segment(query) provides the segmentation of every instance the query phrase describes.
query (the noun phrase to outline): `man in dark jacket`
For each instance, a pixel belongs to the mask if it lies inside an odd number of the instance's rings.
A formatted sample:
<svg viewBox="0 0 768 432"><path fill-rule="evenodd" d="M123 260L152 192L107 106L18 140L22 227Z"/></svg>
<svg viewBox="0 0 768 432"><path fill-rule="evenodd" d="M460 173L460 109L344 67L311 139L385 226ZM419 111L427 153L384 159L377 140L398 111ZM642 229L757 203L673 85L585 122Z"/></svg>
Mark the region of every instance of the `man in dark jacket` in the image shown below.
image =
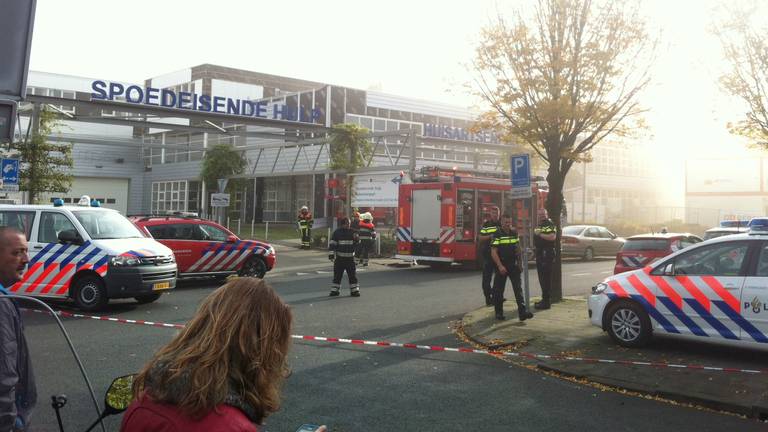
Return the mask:
<svg viewBox="0 0 768 432"><path fill-rule="evenodd" d="M542 300L534 305L535 309L544 310L551 308L551 280L553 265L556 255L555 243L556 239L556 228L553 222L548 218L545 210L539 212L541 220L538 227L534 230L534 241L536 262L538 277L542 292Z"/></svg>
<svg viewBox="0 0 768 432"><path fill-rule="evenodd" d="M0 294L0 431L22 431L27 429L30 413L35 405L37 396L31 361L18 307L13 300L5 299ZM0 291L4 294L9 293L6 289L21 280L28 261L28 249L26 237L14 228L0 227Z"/></svg>
<svg viewBox="0 0 768 432"><path fill-rule="evenodd" d="M350 291L350 295L354 297L360 297L360 292L356 274L355 257L355 251L359 241L358 236L350 227L350 221L348 217L344 217L339 220L339 228L333 232L329 245L329 259L334 262L334 274L330 296L339 296L341 281L345 270L349 279Z"/></svg>
<svg viewBox="0 0 768 432"><path fill-rule="evenodd" d="M500 228L500 223L495 214L487 214L481 229L479 238L480 250L483 262L481 286L485 301L486 306L493 306L492 295L492 280L496 267L491 257L491 242L493 237Z"/></svg>

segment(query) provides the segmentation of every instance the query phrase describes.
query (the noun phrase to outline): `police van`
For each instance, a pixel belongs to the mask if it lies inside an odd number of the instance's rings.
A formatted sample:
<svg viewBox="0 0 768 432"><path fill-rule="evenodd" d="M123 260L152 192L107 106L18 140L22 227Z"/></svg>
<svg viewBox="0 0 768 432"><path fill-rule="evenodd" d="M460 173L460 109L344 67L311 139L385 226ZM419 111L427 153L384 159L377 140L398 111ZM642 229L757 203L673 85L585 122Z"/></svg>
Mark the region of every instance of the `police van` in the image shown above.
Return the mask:
<svg viewBox="0 0 768 432"><path fill-rule="evenodd" d="M591 323L607 332L616 343L628 347L642 346L656 333L694 339L712 341L722 344L768 348L768 219L762 224L754 223L750 233L725 236L702 242L672 254L644 268L611 276L595 286L588 302L588 310Z"/></svg>
<svg viewBox="0 0 768 432"><path fill-rule="evenodd" d="M173 253L170 249L151 238L144 236L139 229L117 211L100 207L98 202L84 195L77 206L63 206L62 200L55 200L54 205L0 205L0 225L16 228L27 236L29 247L29 263L23 279L8 289L14 293L39 297L71 299L83 310L96 310L106 305L110 299L134 297L140 304L156 301L164 290L176 288L177 267Z"/></svg>

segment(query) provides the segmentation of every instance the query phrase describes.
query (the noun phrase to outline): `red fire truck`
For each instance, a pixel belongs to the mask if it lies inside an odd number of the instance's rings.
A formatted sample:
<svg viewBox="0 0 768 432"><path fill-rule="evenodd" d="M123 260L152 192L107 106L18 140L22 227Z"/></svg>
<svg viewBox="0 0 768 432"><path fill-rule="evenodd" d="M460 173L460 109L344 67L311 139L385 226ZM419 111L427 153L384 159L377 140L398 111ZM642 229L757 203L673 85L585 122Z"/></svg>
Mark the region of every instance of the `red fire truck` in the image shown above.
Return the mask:
<svg viewBox="0 0 768 432"><path fill-rule="evenodd" d="M461 171L436 167L421 168L411 184L401 184L399 189L398 225L396 230L397 246L396 258L431 265L445 265L454 262L475 265L479 260L478 234L488 215L512 214L520 234L525 235L524 225L528 212L528 200L508 198L511 187L510 179L500 174L465 170ZM548 191L545 180L539 178L532 181L533 197L531 201L536 208L543 208ZM534 228L529 224L528 231ZM535 210L532 217L536 217Z"/></svg>

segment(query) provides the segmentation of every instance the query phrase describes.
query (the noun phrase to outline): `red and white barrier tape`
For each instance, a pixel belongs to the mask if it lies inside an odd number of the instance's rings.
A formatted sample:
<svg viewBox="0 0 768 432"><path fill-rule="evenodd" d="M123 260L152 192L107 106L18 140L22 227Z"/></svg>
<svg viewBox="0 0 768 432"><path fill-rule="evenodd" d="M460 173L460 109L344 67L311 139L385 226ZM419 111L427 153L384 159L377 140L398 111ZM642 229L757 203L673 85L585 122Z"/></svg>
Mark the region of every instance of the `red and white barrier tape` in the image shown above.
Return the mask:
<svg viewBox="0 0 768 432"><path fill-rule="evenodd" d="M573 361L577 362L611 364L676 369L686 369L721 372L752 374L768 374L767 370L733 368L709 366L637 361L604 359L561 355L552 355L510 351L500 351L466 348L462 348L383 341L377 341L304 335L291 335L293 339L312 341L358 345L363 345L434 351L467 353L532 359L539 360ZM62 311L56 311L58 315L66 317L91 319L103 321L158 327L182 329L185 325L139 320L78 314ZM32 312L48 314L48 312L34 309L22 309Z"/></svg>

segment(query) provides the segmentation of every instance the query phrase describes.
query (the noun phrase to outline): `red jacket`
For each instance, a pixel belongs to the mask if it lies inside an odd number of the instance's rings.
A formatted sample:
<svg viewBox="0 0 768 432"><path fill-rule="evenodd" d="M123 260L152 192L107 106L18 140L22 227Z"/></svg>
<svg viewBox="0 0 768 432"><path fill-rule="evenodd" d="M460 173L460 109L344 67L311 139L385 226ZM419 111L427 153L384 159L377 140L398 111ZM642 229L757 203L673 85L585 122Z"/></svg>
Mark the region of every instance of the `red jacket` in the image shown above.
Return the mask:
<svg viewBox="0 0 768 432"><path fill-rule="evenodd" d="M147 396L143 396L131 403L123 417L120 432L206 432L210 431L223 432L258 432L258 427L247 418L244 413L237 408L224 404L220 405L213 411L199 420L195 421L184 415L173 405L157 403Z"/></svg>

